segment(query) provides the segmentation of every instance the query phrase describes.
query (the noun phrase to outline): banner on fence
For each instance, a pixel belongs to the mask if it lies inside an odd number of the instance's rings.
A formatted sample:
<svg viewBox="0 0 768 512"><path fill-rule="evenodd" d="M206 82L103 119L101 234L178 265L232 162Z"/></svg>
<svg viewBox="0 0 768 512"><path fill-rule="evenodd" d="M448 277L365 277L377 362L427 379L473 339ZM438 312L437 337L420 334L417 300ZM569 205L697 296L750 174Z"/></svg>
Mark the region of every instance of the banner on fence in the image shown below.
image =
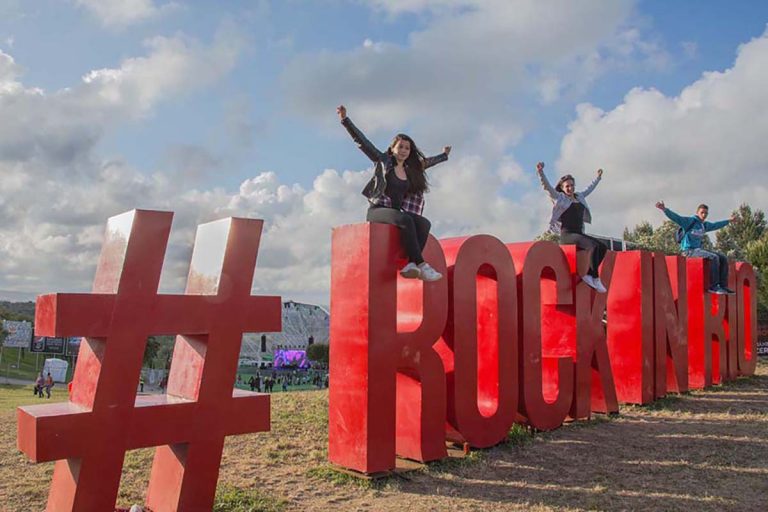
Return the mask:
<svg viewBox="0 0 768 512"><path fill-rule="evenodd" d="M25 321L19 321L3 320L3 328L7 333L7 335L2 346L14 348L29 348L32 338L32 326L31 322Z"/></svg>

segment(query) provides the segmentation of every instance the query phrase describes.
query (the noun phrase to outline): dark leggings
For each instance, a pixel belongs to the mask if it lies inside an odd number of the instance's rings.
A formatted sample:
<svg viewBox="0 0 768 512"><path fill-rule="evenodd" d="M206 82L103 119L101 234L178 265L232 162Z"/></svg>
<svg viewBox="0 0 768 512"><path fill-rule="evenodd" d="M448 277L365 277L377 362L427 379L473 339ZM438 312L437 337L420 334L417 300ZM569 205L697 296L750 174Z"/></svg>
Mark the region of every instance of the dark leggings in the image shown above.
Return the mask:
<svg viewBox="0 0 768 512"><path fill-rule="evenodd" d="M408 212L404 212L393 208L372 206L368 209L367 216L367 221L372 222L390 224L397 226L401 231L401 243L406 252L409 262L413 262L419 264L423 262L422 251L426 244L431 226L430 222L422 216Z"/></svg>
<svg viewBox="0 0 768 512"><path fill-rule="evenodd" d="M561 244L571 244L576 245L579 249L591 251L590 256L590 267L587 274L595 278L599 277L598 271L599 267L605 256L608 248L602 242L591 236L580 233L562 231L560 235L560 240Z"/></svg>

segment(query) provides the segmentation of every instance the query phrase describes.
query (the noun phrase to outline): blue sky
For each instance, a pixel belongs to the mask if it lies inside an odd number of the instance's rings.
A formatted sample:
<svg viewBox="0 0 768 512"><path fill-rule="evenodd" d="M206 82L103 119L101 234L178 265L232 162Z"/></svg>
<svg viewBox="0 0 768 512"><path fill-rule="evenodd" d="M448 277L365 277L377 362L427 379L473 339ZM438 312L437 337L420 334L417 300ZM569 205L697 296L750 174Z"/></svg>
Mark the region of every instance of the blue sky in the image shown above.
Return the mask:
<svg viewBox="0 0 768 512"><path fill-rule="evenodd" d="M144 53L143 40L159 35L183 34L204 43L212 41L217 31L233 30L241 33L246 45L234 69L215 86L158 105L148 118L124 125L104 139L99 152L105 156L119 155L147 173L164 167L170 146L199 145L227 161L208 178L208 184L234 187L257 170L272 170L308 186L318 171L324 168L359 168L359 158L340 131L332 132L328 125L287 110L279 89L281 69L296 54L321 51L344 51L361 45L367 39L407 45L409 34L428 25L430 13L407 13L397 16L370 9L361 1L312 1L254 2L247 1L185 2L158 19L118 28L103 27L92 15L68 1L37 1L32 9L20 2L5 2L17 16L4 17L0 25L3 46L25 70L24 83L51 91L71 86L92 69L113 67L124 58ZM732 62L738 45L762 34L768 17L768 3L758 1L734 3L708 0L697 2L646 1L637 3L632 15L648 40L658 44L669 56L669 64L661 68L630 69L602 78L580 96L533 111L532 127L515 152L525 164L556 155L570 119L574 117L574 100L588 102L607 110L618 104L631 87L652 87L672 96L707 70L726 69ZM245 105L256 130L248 148L233 148L225 135L216 136L233 101ZM334 119L334 104L327 104L328 119ZM384 145L390 135L382 133L379 138ZM300 141L302 151L295 152L295 143ZM461 141L446 141L459 147Z"/></svg>
<svg viewBox="0 0 768 512"><path fill-rule="evenodd" d="M495 0L360 0L280 1L44 0L32 2L0 1L0 112L8 131L0 151L0 171L10 184L0 210L10 220L0 232L0 289L32 293L50 289L88 289L106 217L136 206L176 210L178 228L164 278L169 288L181 286L195 223L227 215L258 216L268 221L263 278L255 288L322 302L327 295L330 227L363 219L365 203L357 194L368 164L336 122L335 105L345 101L354 120L382 147L396 131L407 130L428 153L438 153L446 143L455 147L451 159L435 177L427 211L439 236L488 232L508 241L535 236L544 227L547 204L530 172L538 159L546 161L551 174L565 169L590 180L595 167L606 167L606 184L595 204L595 231L619 237L625 226L644 219L660 221L647 206L653 197L666 197L683 211L696 201L678 184L692 182L687 173L718 174L719 156L702 159L693 142L670 146L670 133L681 134L683 121L694 128L738 125L735 110L708 109L707 99L726 85L737 100L743 87L759 89L762 76L727 71L734 68L741 44L754 49L742 67L757 65L766 28L768 3L759 1L518 2ZM737 142L713 128L695 138L722 141L717 155L738 152L739 186L696 177L695 196L722 204L722 217L743 200L759 203L759 190L749 184L764 161L762 152L744 154ZM661 174L654 191L638 176L669 165L681 174L667 183L668 173ZM33 198L22 198L30 183L44 184ZM64 253L66 272L50 271ZM692 108L689 97L700 94L704 103ZM722 73L719 84L710 83L708 72ZM654 110L682 112L666 119ZM762 123L749 128L760 141ZM83 207L91 193L103 198Z"/></svg>

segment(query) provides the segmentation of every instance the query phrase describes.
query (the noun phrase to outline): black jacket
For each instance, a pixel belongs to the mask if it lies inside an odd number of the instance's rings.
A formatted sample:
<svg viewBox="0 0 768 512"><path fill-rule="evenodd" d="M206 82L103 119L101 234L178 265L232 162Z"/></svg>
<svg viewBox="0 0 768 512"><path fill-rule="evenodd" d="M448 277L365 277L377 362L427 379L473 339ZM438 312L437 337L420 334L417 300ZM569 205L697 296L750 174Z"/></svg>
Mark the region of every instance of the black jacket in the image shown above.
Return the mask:
<svg viewBox="0 0 768 512"><path fill-rule="evenodd" d="M363 195L373 202L385 193L386 187L386 171L395 166L395 158L388 152L382 152L376 148L354 124L349 117L345 117L341 122L359 148L373 161L375 165L374 174L362 191ZM430 157L425 157L423 164L425 170L437 164L448 160L448 154L442 153L438 155Z"/></svg>

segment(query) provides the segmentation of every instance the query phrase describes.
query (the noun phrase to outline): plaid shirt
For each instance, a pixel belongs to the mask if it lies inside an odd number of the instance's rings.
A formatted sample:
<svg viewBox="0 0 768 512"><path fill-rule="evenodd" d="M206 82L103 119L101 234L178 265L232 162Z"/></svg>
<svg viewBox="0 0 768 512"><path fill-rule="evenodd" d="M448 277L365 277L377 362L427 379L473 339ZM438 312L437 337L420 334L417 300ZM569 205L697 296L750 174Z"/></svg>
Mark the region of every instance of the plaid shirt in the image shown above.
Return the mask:
<svg viewBox="0 0 768 512"><path fill-rule="evenodd" d="M376 165L374 176L366 186L363 192L371 204L384 207L392 207L392 199L386 195L385 174L394 168L394 159L385 152L378 150L352 122L349 117L345 117L341 122L358 146ZM406 192L401 205L400 210L418 215L422 215L425 202L423 193L416 193ZM424 158L424 170L447 160L448 156L445 152L441 154Z"/></svg>
<svg viewBox="0 0 768 512"><path fill-rule="evenodd" d="M425 203L424 194L422 193L413 193L407 190L404 196L399 209L404 212L422 215ZM387 195L385 190L380 196L369 198L369 202L373 205L392 208L393 206L392 199ZM383 175L394 174L394 161L390 160L388 167Z"/></svg>
<svg viewBox="0 0 768 512"><path fill-rule="evenodd" d="M414 194L414 193L407 192L403 199L400 209L405 212L421 215L424 209L425 201L423 193ZM392 207L392 202L390 197L383 193L381 196L369 199L369 202L374 205L385 207Z"/></svg>

